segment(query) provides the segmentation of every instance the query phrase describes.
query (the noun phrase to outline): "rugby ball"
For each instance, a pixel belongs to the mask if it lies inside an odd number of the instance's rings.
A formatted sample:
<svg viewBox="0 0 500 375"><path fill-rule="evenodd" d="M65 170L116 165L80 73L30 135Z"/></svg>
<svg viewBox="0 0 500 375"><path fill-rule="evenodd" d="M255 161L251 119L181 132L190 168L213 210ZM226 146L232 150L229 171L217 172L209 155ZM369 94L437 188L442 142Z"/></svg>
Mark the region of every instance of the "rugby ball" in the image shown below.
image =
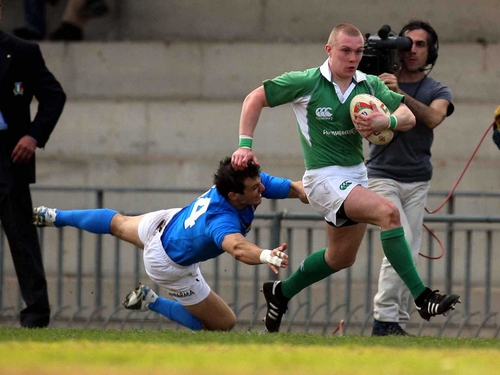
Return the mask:
<svg viewBox="0 0 500 375"><path fill-rule="evenodd" d="M388 117L390 116L390 112L383 102L374 96L367 94L358 94L351 100L350 105L350 111L351 119L355 127L357 126L354 122L354 115L357 113L368 115L372 112L372 107L370 102L376 103L375 104L381 113ZM394 131L390 129L385 129L380 132L374 133L367 137L362 133L367 133L359 130L360 134L370 142L377 145L384 145L389 143L393 139L394 135Z"/></svg>

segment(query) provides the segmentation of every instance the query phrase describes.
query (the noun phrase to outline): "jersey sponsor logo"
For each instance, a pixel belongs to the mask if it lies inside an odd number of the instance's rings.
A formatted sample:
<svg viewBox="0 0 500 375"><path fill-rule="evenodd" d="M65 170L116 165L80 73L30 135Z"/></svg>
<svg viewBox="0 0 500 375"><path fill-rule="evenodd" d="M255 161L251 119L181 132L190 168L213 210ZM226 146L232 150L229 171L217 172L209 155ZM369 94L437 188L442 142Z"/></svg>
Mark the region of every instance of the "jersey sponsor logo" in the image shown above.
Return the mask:
<svg viewBox="0 0 500 375"><path fill-rule="evenodd" d="M347 130L331 130L323 129L323 135L332 136L345 136L352 135L357 133L357 130L354 128Z"/></svg>
<svg viewBox="0 0 500 375"><path fill-rule="evenodd" d="M192 290L188 290L190 291L174 293L170 292L169 293L170 296L178 298L185 298L195 294Z"/></svg>
<svg viewBox="0 0 500 375"><path fill-rule="evenodd" d="M332 108L330 107L320 107L315 110L316 117L317 119L322 120L331 120L332 118L332 112L331 114Z"/></svg>
<svg viewBox="0 0 500 375"><path fill-rule="evenodd" d="M347 180L345 181L344 181L340 184L339 188L341 189L339 190L346 190L352 183L351 181Z"/></svg>

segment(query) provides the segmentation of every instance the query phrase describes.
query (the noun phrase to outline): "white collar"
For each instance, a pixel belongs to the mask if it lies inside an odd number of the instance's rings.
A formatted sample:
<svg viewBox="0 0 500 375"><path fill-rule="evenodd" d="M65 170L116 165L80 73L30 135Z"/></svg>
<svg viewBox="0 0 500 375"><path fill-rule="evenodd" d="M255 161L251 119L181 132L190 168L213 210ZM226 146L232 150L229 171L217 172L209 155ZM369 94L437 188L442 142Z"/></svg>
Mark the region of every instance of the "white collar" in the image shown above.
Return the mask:
<svg viewBox="0 0 500 375"><path fill-rule="evenodd" d="M357 84L366 79L366 74L358 70L356 70L351 83L347 89L343 94L340 88L332 79L332 74L328 62L328 58L319 69L321 73L327 80L333 84L337 95L341 103L345 103L347 99Z"/></svg>
<svg viewBox="0 0 500 375"><path fill-rule="evenodd" d="M328 62L328 58L320 67L320 71L323 76L329 81L336 85L336 83L332 81L332 73L329 66ZM357 69L353 77L353 80L357 83L367 79L366 74L358 70Z"/></svg>

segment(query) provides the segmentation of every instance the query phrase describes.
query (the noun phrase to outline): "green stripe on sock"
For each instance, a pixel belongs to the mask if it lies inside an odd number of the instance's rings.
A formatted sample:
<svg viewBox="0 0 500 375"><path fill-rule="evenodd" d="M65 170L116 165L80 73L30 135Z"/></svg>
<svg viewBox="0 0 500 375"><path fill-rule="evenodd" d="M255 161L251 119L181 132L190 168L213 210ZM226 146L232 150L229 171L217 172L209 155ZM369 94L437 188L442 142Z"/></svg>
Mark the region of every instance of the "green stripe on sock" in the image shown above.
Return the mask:
<svg viewBox="0 0 500 375"><path fill-rule="evenodd" d="M281 283L282 291L283 295L288 298L291 298L305 288L329 276L337 271L330 268L326 262L325 257L326 248L314 252L303 261L298 269L288 278Z"/></svg>
<svg viewBox="0 0 500 375"><path fill-rule="evenodd" d="M409 289L414 299L416 299L426 288L417 270L412 258L410 247L404 235L404 231L403 227L386 230L381 232L381 240L384 253L394 269L404 282Z"/></svg>

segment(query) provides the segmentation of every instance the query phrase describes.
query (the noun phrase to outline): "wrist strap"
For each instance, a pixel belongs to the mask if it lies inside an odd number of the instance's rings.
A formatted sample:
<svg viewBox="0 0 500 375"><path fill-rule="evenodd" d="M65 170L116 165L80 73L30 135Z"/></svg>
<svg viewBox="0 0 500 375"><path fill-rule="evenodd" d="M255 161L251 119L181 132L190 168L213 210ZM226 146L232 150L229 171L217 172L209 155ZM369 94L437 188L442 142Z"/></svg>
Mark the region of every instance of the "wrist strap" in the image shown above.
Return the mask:
<svg viewBox="0 0 500 375"><path fill-rule="evenodd" d="M238 148L246 148L251 150L252 149L253 139L251 136L241 135L239 137L239 144Z"/></svg>
<svg viewBox="0 0 500 375"><path fill-rule="evenodd" d="M397 120L396 116L392 115L389 116L390 121L389 125L389 129L394 130L397 126Z"/></svg>

